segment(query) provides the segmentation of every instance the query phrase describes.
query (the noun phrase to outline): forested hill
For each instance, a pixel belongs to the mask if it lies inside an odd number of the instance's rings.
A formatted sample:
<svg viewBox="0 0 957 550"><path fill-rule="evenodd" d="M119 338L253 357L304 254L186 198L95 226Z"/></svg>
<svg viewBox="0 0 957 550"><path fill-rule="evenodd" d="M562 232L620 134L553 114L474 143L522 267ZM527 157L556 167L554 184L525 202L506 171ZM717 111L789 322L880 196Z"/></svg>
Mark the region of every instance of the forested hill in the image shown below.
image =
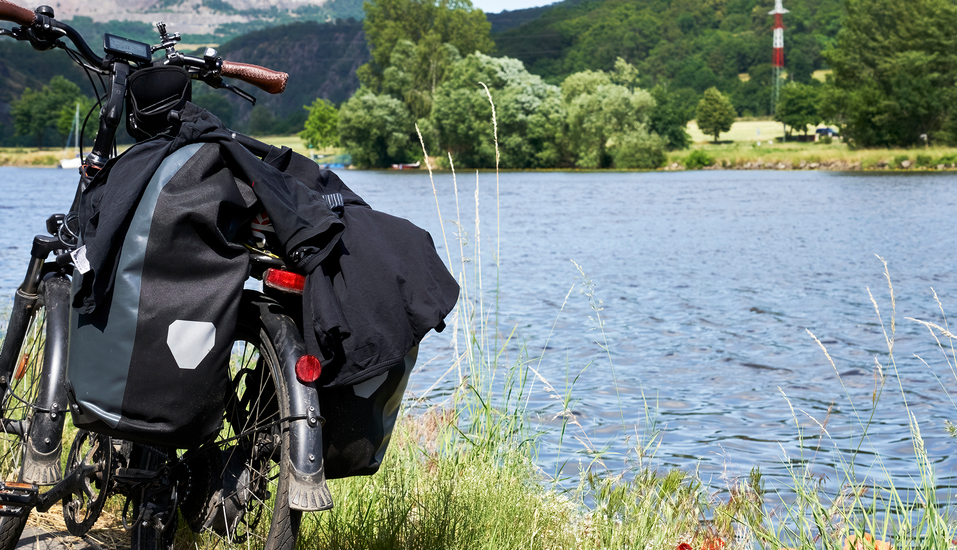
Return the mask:
<svg viewBox="0 0 957 550"><path fill-rule="evenodd" d="M264 66L285 72L290 75L287 87L283 94L274 96L252 89L259 100L257 104L267 105L278 117L301 111L305 115L303 108L317 98L322 98L338 103L348 98L359 86L355 70L370 58L361 22L350 19L328 23L302 22L252 32L230 41L220 47L220 53L225 59Z"/></svg>
<svg viewBox="0 0 957 550"><path fill-rule="evenodd" d="M730 95L741 114L764 115L770 107L771 54L773 17L767 14L774 8L774 0L590 0L577 5L561 4L543 10L537 19L493 35L498 55L521 59L530 71L556 84L573 72L585 70L611 70L617 57L621 57L638 67L645 87L665 82L674 90L688 90L699 94L713 85ZM815 71L826 67L821 53L836 37L842 13L842 0L784 0L784 8L791 10L784 18L786 28L785 47L786 69L794 80L808 82Z"/></svg>
<svg viewBox="0 0 957 550"><path fill-rule="evenodd" d="M303 108L319 97L338 103L348 98L360 86L354 71L370 58L361 21L348 19L324 23L310 21L274 27L249 33L221 45L218 49L225 59L260 65L289 73L289 82L283 94L274 96L238 81L239 87L251 92L257 97L259 117L287 119L297 132L307 113ZM62 75L79 86L85 95L92 95L86 75L60 51L37 52L27 44L7 39L0 41L0 129L4 143L14 139L10 106L28 87L37 91L47 85L54 75ZM251 115L251 109L247 102L224 90L212 90L199 82L193 88L194 98L239 128L247 128Z"/></svg>
<svg viewBox="0 0 957 550"><path fill-rule="evenodd" d="M543 16L546 12L558 6L569 7L578 5L587 0L564 0L559 2L539 7L514 10L505 10L499 13L486 13L486 17L491 25L491 31L494 35L520 26L538 19Z"/></svg>

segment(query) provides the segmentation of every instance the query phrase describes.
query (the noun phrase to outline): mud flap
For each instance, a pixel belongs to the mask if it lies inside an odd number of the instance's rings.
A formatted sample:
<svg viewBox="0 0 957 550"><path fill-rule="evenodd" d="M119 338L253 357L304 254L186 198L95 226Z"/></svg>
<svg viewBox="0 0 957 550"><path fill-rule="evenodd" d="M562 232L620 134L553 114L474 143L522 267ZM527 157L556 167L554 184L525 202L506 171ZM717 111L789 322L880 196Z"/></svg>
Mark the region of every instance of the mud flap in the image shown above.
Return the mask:
<svg viewBox="0 0 957 550"><path fill-rule="evenodd" d="M323 462L322 425L317 390L312 384L305 385L296 380L295 365L299 358L306 354L305 345L295 323L290 317L278 312L278 305L265 298L253 304L259 308L259 314L270 340L275 346L281 372L275 374L278 381L285 386L285 391L289 398L288 416L297 419L289 422L288 433L290 451L288 456L290 476L289 483L289 504L292 509L304 511L321 511L333 508L332 496L327 486Z"/></svg>

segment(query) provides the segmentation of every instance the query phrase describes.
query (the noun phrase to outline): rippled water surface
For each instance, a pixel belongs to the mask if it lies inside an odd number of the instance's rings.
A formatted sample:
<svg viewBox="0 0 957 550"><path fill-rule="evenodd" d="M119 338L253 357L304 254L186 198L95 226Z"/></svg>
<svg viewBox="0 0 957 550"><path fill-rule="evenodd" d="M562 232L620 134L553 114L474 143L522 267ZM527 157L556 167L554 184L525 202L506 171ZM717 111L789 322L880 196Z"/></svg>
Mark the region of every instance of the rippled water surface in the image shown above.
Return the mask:
<svg viewBox="0 0 957 550"><path fill-rule="evenodd" d="M456 234L465 232L469 295L478 296L475 268L481 267L487 304L498 298L500 331L514 334L506 355L509 363L522 359L522 350L559 393L575 378L572 408L575 421L559 450L560 403L539 379L531 388L528 408L546 433L540 459L547 473L564 464L568 475L591 456L580 452L584 445L607 450L607 465L618 468L632 453L637 438L648 437L647 411L654 416L659 433L652 465L696 469L716 489L758 465L772 479L788 478L785 460L813 459L815 471L837 480L833 467L860 445L857 475L909 487L918 476L905 404L919 423L928 454L936 464L941 499L954 497L955 441L947 436L943 421L957 418L952 396L957 380L929 331L906 317L945 323L931 289L937 291L944 311L957 315L955 178L945 174L847 174L820 172L562 173L502 173L497 200L495 174L478 176L481 255L474 254L476 174L459 174L457 202L450 174L436 174L437 201L427 173L343 172L341 177L374 207L409 219L430 231L444 259L443 226L456 272L462 270ZM6 214L0 257L0 291L8 296L20 279L32 234L42 229L48 210L63 211L72 199L74 176L61 170L0 168L0 211ZM451 365L450 330L425 341L411 391L441 400L459 381ZM895 371L882 331L889 331L896 304ZM876 411L871 403L879 377L877 362L888 376ZM880 259L887 259L897 301L893 306ZM589 282L600 305L601 327L585 289ZM861 423L873 413L868 439L861 444ZM808 331L819 337L835 362L833 367ZM499 232L501 267L496 285L495 254ZM881 311L883 328L868 294L868 287Z"/></svg>

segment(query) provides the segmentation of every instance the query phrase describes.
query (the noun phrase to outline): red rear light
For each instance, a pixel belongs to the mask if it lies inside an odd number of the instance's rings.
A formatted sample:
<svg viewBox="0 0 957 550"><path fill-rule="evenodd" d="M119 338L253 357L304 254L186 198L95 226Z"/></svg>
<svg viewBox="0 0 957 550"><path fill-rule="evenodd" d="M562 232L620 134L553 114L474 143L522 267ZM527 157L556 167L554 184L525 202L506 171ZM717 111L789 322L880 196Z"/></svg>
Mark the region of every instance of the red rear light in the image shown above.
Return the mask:
<svg viewBox="0 0 957 550"><path fill-rule="evenodd" d="M277 269L270 268L265 271L263 281L266 286L286 292L298 294L302 295L306 279L305 276L293 272Z"/></svg>
<svg viewBox="0 0 957 550"><path fill-rule="evenodd" d="M297 362L295 368L297 378L301 383L308 384L316 381L321 376L321 365L319 359L311 355L303 355Z"/></svg>

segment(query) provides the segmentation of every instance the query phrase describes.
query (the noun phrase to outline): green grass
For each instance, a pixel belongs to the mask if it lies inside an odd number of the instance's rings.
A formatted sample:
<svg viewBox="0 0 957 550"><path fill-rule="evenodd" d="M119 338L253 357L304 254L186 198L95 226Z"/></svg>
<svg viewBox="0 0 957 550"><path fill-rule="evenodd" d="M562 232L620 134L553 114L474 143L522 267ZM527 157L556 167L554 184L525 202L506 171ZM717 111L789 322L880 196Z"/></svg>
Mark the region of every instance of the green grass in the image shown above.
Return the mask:
<svg viewBox="0 0 957 550"><path fill-rule="evenodd" d="M719 141L751 142L772 140L782 137L784 133L782 124L772 120L760 120L738 119L733 124L729 132L720 134ZM709 143L713 141L713 137L702 133L697 126L696 121L692 120L688 123L687 130L694 143Z"/></svg>
<svg viewBox="0 0 957 550"><path fill-rule="evenodd" d="M795 169L884 170L905 169L900 162L909 160L908 170L949 170L957 167L957 147L934 147L905 150L901 149L850 149L838 140L830 144L794 142L757 145L753 143L741 142L710 144L696 144L689 150L669 152L667 166L687 167L689 155L696 151L701 151L714 159L714 165L725 168L746 169ZM917 157L922 158L920 163L914 162Z"/></svg>
<svg viewBox="0 0 957 550"><path fill-rule="evenodd" d="M312 154L321 155L336 155L343 151L339 148L327 148L319 150L311 150L305 145L303 141L297 134L282 136L252 136L263 142L276 147L287 147L298 153L308 157Z"/></svg>

